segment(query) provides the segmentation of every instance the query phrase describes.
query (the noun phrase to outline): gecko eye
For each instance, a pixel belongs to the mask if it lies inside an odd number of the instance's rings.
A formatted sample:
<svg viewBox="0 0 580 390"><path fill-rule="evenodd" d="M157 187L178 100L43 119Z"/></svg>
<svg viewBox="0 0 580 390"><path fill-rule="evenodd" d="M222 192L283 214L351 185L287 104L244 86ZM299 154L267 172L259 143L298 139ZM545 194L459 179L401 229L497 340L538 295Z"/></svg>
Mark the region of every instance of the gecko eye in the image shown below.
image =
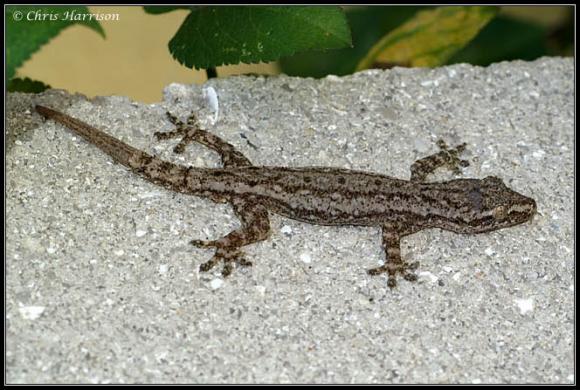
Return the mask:
<svg viewBox="0 0 580 390"><path fill-rule="evenodd" d="M497 207L493 209L492 214L495 220L502 220L506 218L508 213L507 212L507 207L505 206L497 206Z"/></svg>

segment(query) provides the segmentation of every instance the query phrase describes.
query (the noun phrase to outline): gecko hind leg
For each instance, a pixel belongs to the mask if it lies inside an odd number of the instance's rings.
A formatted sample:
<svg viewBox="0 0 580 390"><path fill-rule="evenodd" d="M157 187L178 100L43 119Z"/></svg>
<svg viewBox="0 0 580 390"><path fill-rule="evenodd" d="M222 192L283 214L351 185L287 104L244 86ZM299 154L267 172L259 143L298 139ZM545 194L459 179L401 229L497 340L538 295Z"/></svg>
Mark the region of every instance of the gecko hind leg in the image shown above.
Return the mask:
<svg viewBox="0 0 580 390"><path fill-rule="evenodd" d="M418 268L419 262L408 263L402 260L400 252L400 240L403 235L411 234L408 232L402 234L390 225L385 225L382 229L383 245L386 256L385 265L367 270L368 274L373 275L379 275L383 273L388 273L388 279L387 284L392 290L397 284L396 278L397 274L401 274L406 281L416 281L417 277L413 271Z"/></svg>
<svg viewBox="0 0 580 390"><path fill-rule="evenodd" d="M235 263L241 266L252 266L251 262L245 259L243 253L239 248L254 243L265 240L270 235L270 227L268 215L266 208L258 204L255 199L243 200L238 200L234 199L232 203L234 210L242 222L242 226L223 237L217 240L192 240L191 244L197 247L207 248L212 247L217 248L214 256L208 261L200 266L200 271L205 272L210 270L219 263L223 261L224 265L222 270L222 274L225 278L232 272L233 268L232 264Z"/></svg>
<svg viewBox="0 0 580 390"><path fill-rule="evenodd" d="M418 182L422 182L426 181L427 176L433 172L438 168L444 166L448 167L453 173L457 174L461 173L460 168L469 166L469 161L460 159L459 155L467 148L465 143L459 145L451 149L450 150L443 140L438 140L437 144L441 151L435 154L425 157L414 162L411 166L411 181Z"/></svg>
<svg viewBox="0 0 580 390"><path fill-rule="evenodd" d="M197 120L195 114L191 114L186 124L170 113L166 112L167 116L170 122L174 124L176 128L175 130L166 132L157 132L153 135L159 140L165 140L181 136L182 138L178 144L174 147L174 152L178 154L183 153L187 145L193 142L197 142L219 153L224 167L239 166L252 166L251 162L240 152L231 145L219 137L200 128Z"/></svg>

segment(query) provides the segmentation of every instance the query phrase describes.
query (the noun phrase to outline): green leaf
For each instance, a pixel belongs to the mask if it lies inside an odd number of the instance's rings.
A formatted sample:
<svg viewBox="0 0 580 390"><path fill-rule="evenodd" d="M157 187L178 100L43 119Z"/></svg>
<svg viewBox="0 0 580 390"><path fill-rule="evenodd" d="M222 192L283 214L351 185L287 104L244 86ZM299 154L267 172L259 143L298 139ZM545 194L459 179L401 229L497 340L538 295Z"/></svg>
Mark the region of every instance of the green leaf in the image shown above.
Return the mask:
<svg viewBox="0 0 580 390"><path fill-rule="evenodd" d="M161 14L171 12L177 10L187 9L191 9L191 7L185 6L145 6L143 7L146 13L153 14Z"/></svg>
<svg viewBox="0 0 580 390"><path fill-rule="evenodd" d="M170 53L182 64L190 68L207 68L230 64L265 62L275 60L282 56L289 55L302 50L339 48L351 45L350 32L343 11L338 7L325 6L321 7L305 6L246 6L242 7L229 6L225 7L197 7L193 9L169 44Z"/></svg>
<svg viewBox="0 0 580 390"><path fill-rule="evenodd" d="M7 88L8 92L13 92L36 93L40 93L46 90L51 88L50 85L45 84L41 81L33 80L27 77L23 79L21 78L14 78L9 81Z"/></svg>
<svg viewBox="0 0 580 390"><path fill-rule="evenodd" d="M519 59L526 60L532 60L548 54L547 41L548 30L546 27L524 21L517 20L504 16L500 15L489 23L468 46L459 51L450 59L448 63L468 63L476 65L485 66L495 62Z"/></svg>
<svg viewBox="0 0 580 390"><path fill-rule="evenodd" d="M105 37L104 31L98 22L94 20L71 20L66 18L89 14L87 7L81 6L7 6L5 15L6 19L6 78L11 79L17 70L32 54L67 27L76 24L82 24L92 29Z"/></svg>
<svg viewBox="0 0 580 390"><path fill-rule="evenodd" d="M394 65L413 66L436 66L444 64L451 56L466 45L497 13L497 7L477 6L452 6L448 7L441 7L431 10L419 12L411 19L382 38L359 63L356 70L361 70L373 67L390 67Z"/></svg>
<svg viewBox="0 0 580 390"><path fill-rule="evenodd" d="M354 72L359 61L366 55L373 45L387 33L399 26L418 12L427 7L409 6L371 6L367 7L358 7L346 8L345 13L352 32L353 47L326 51L310 51L298 53L294 56L281 58L279 62L283 73L294 76L309 77L323 77L329 74L340 75L350 74Z"/></svg>

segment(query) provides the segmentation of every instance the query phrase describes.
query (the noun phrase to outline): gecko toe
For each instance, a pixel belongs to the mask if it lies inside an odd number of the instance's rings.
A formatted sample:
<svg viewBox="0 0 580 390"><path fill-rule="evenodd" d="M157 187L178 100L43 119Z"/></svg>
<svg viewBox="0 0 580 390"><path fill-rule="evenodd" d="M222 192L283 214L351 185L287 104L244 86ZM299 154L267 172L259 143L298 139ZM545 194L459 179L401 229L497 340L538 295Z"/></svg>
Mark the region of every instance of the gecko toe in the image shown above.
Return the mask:
<svg viewBox="0 0 580 390"><path fill-rule="evenodd" d="M187 120L187 125L190 126L196 126L198 125L197 120L197 118L195 114L193 113L191 113Z"/></svg>
<svg viewBox="0 0 580 390"><path fill-rule="evenodd" d="M202 272L206 272L210 270L218 263L219 259L214 256L213 258L206 262L200 265L199 270Z"/></svg>
<svg viewBox="0 0 580 390"><path fill-rule="evenodd" d="M231 263L232 262L225 262L221 273L224 278L229 276L232 273L233 267Z"/></svg>
<svg viewBox="0 0 580 390"><path fill-rule="evenodd" d="M383 265L383 266L378 267L366 270L368 271L366 272L370 275L374 276L387 272L387 267Z"/></svg>
<svg viewBox="0 0 580 390"><path fill-rule="evenodd" d="M448 148L447 144L446 143L443 139L438 139L436 142L436 144L439 148L443 150L447 150Z"/></svg>
<svg viewBox="0 0 580 390"><path fill-rule="evenodd" d="M415 270L419 268L420 262L418 261L414 261L416 262L409 263L405 266L406 270L414 271Z"/></svg>
<svg viewBox="0 0 580 390"><path fill-rule="evenodd" d="M410 263L403 263L398 270L398 272L402 274L404 279L408 281L414 282L418 279L416 274L412 271L414 271L419 267L419 263L420 262L417 261Z"/></svg>
<svg viewBox="0 0 580 390"><path fill-rule="evenodd" d="M247 267L250 266L250 267L253 266L253 263L250 261L244 258L239 258L237 261L237 263L241 266Z"/></svg>
<svg viewBox="0 0 580 390"><path fill-rule="evenodd" d="M169 112L166 112L166 116L169 121L177 127L178 127L184 124L174 115Z"/></svg>
<svg viewBox="0 0 580 390"><path fill-rule="evenodd" d="M203 248L211 247L215 247L216 246L215 241L211 241L194 239L190 241L190 244L196 247Z"/></svg>
<svg viewBox="0 0 580 390"><path fill-rule="evenodd" d="M225 277L229 276L232 272L234 268L233 269L233 265L234 261L238 265L246 267L248 266L252 266L252 262L247 260L242 257L237 257L242 255L239 251L235 251L237 252L231 256L236 256L234 257L228 258L224 258L223 261L224 261L224 265L222 271L222 276Z"/></svg>
<svg viewBox="0 0 580 390"><path fill-rule="evenodd" d="M413 273L408 272L403 275L403 276L405 280L413 282L418 280L417 275Z"/></svg>

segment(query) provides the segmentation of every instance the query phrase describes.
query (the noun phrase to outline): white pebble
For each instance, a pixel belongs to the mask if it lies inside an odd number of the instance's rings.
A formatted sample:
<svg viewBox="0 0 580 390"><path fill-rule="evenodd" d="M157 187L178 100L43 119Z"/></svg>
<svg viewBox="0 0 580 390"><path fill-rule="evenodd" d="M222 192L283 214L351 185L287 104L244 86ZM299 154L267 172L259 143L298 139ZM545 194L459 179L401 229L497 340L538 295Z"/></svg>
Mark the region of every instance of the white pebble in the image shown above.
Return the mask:
<svg viewBox="0 0 580 390"><path fill-rule="evenodd" d="M421 271L423 272L419 272L418 275L420 278L429 279L431 283L435 283L438 279L439 278L430 272L426 271Z"/></svg>
<svg viewBox="0 0 580 390"><path fill-rule="evenodd" d="M265 295L266 287L261 285L259 285L255 287L258 292L261 296L264 296Z"/></svg>
<svg viewBox="0 0 580 390"><path fill-rule="evenodd" d="M219 288L223 285L224 282L223 279L213 279L210 283L210 287L214 290L215 290Z"/></svg>
<svg viewBox="0 0 580 390"><path fill-rule="evenodd" d="M520 313L523 314L533 310L533 299L515 299L514 301L520 310Z"/></svg>
<svg viewBox="0 0 580 390"><path fill-rule="evenodd" d="M546 152L544 150L540 149L538 150L533 152L532 155L534 158L538 159L542 159L546 154Z"/></svg>
<svg viewBox="0 0 580 390"><path fill-rule="evenodd" d="M308 264L310 264L312 261L311 255L309 253L303 252L304 253L300 254L300 260L305 263Z"/></svg>
<svg viewBox="0 0 580 390"><path fill-rule="evenodd" d="M24 306L19 308L20 314L21 314L23 318L30 320L34 320L40 317L40 315L44 312L45 308L46 307L40 306Z"/></svg>
<svg viewBox="0 0 580 390"><path fill-rule="evenodd" d="M285 225L279 230L284 234L291 234L292 232L292 228L290 226L286 225Z"/></svg>

